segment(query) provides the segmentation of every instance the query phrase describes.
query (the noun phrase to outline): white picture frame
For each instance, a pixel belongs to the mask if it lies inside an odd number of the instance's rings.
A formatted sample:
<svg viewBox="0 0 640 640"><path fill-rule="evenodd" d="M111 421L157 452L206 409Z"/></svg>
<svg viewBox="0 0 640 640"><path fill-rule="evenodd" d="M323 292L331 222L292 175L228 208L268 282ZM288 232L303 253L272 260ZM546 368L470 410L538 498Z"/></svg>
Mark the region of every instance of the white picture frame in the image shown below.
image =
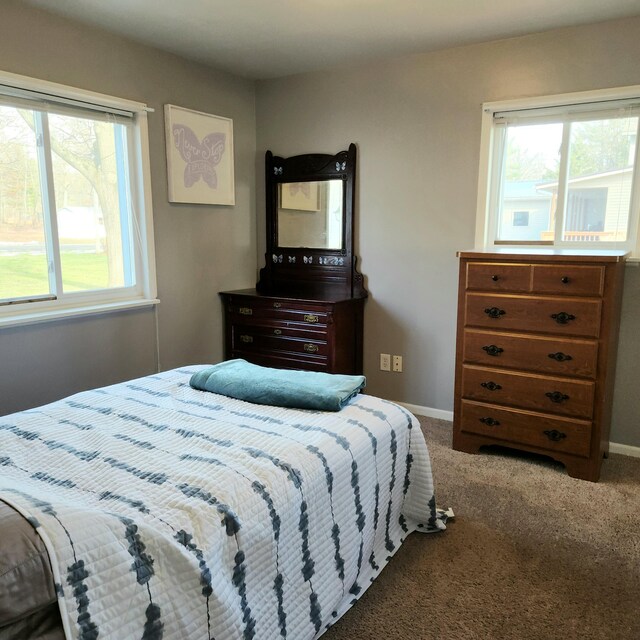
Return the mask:
<svg viewBox="0 0 640 640"><path fill-rule="evenodd" d="M233 123L231 119L188 109L167 103L164 108L165 116L168 192L169 202L214 205L235 205L233 134Z"/></svg>

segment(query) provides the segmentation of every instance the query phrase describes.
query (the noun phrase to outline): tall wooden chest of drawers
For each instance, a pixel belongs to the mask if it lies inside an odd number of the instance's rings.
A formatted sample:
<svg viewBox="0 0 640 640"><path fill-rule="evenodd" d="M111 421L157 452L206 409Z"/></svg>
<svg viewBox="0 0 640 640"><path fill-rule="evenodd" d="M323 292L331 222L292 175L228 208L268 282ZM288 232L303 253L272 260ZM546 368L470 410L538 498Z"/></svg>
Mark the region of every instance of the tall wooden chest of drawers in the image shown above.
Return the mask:
<svg viewBox="0 0 640 640"><path fill-rule="evenodd" d="M541 251L537 252L460 252L459 307L457 343L453 448L475 454L482 445L497 444L550 456L563 463L571 477L598 481L602 457L607 455L625 256L624 252Z"/></svg>
<svg viewBox="0 0 640 640"><path fill-rule="evenodd" d="M317 296L308 295L303 298L260 294L255 289L221 292L225 313L225 359L242 358L257 364L278 368L302 369L344 374L361 374L363 367L363 351L362 347L364 298Z"/></svg>

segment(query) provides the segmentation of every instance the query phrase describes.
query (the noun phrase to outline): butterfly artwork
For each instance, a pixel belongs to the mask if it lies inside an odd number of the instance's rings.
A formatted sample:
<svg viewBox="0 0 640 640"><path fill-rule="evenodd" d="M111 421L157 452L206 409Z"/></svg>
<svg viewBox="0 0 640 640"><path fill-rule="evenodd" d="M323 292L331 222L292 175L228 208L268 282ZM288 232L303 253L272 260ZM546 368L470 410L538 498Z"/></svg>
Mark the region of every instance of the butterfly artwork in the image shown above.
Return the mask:
<svg viewBox="0 0 640 640"><path fill-rule="evenodd" d="M200 141L191 128L183 124L174 124L172 130L175 147L186 164L184 171L184 187L189 188L201 178L211 188L216 190L218 183L216 168L225 152L225 133L209 133Z"/></svg>
<svg viewBox="0 0 640 640"><path fill-rule="evenodd" d="M190 110L172 105L165 105L165 113L169 201L182 203L235 205L233 165L233 125L230 119Z"/></svg>
<svg viewBox="0 0 640 640"><path fill-rule="evenodd" d="M318 182L291 182L289 183L282 183L281 198L281 208L302 211L319 211L318 188Z"/></svg>
<svg viewBox="0 0 640 640"><path fill-rule="evenodd" d="M294 197L299 192L308 200L311 196L311 184L308 182L295 182L288 184L289 192L290 197Z"/></svg>

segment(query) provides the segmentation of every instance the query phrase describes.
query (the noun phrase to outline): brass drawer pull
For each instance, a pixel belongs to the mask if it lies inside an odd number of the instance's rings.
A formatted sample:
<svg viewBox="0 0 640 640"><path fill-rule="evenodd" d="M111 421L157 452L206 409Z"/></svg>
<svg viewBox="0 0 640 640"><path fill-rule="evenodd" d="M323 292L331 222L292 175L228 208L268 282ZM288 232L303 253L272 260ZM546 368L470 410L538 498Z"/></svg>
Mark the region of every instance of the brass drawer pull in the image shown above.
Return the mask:
<svg viewBox="0 0 640 640"><path fill-rule="evenodd" d="M308 323L317 323L319 322L319 318L317 315L313 314L305 314L304 317L304 321Z"/></svg>
<svg viewBox="0 0 640 640"><path fill-rule="evenodd" d="M565 433L559 431L554 429L555 430L546 430L543 432L551 441L558 442L567 437Z"/></svg>
<svg viewBox="0 0 640 640"><path fill-rule="evenodd" d="M556 314L552 314L550 317L555 320L559 324L566 324L570 321L576 319L575 315L564 312L561 312Z"/></svg>
<svg viewBox="0 0 640 640"><path fill-rule="evenodd" d="M313 353L317 352L320 348L316 345L311 343L305 343L304 346L304 351L309 353Z"/></svg>
<svg viewBox="0 0 640 640"><path fill-rule="evenodd" d="M572 361L572 356L570 355L565 354L561 352L555 352L557 353L552 353L548 354L548 357L557 361L558 362Z"/></svg>
<svg viewBox="0 0 640 640"><path fill-rule="evenodd" d="M548 392L544 394L553 402L556 403L560 403L569 399L569 396L559 391L552 392Z"/></svg>
<svg viewBox="0 0 640 640"><path fill-rule="evenodd" d="M564 277L561 277L561 282L564 284L568 284L570 282L570 278L566 276L562 276Z"/></svg>
<svg viewBox="0 0 640 640"><path fill-rule="evenodd" d="M491 318L497 319L498 318L506 313L505 311L496 307L490 307L492 308L488 308L484 309L484 313L488 315Z"/></svg>
<svg viewBox="0 0 640 640"><path fill-rule="evenodd" d="M249 335L243 335L240 335L240 341L244 343L253 343L253 337Z"/></svg>
<svg viewBox="0 0 640 640"><path fill-rule="evenodd" d="M479 421L489 426L499 426L500 422L491 417L482 417L478 419L480 420Z"/></svg>
<svg viewBox="0 0 640 640"><path fill-rule="evenodd" d="M484 382L480 383L480 386L487 389L490 391L502 390L502 386L492 381L488 381L490 382Z"/></svg>
<svg viewBox="0 0 640 640"><path fill-rule="evenodd" d="M253 311L252 308L246 307L239 307L238 309L238 313L242 315L252 315Z"/></svg>
<svg viewBox="0 0 640 640"><path fill-rule="evenodd" d="M280 335L282 334L282 330L278 329L274 329L274 335Z"/></svg>
<svg viewBox="0 0 640 640"><path fill-rule="evenodd" d="M493 344L492 345L484 346L482 348L488 355L493 356L498 356L505 350Z"/></svg>
<svg viewBox="0 0 640 640"><path fill-rule="evenodd" d="M497 275L492 275L491 278L491 280L495 282L499 280L499 276Z"/></svg>

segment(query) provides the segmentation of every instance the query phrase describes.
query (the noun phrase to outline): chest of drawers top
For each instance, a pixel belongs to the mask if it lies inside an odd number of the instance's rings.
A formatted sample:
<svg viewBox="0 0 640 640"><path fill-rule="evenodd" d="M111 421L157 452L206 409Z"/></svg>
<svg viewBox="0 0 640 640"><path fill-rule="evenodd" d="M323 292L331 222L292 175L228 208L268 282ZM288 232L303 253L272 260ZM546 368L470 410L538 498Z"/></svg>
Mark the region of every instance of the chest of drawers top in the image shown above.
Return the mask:
<svg viewBox="0 0 640 640"><path fill-rule="evenodd" d="M461 287L469 291L479 291L543 294L567 296L592 296L599 297L603 295L607 265L623 262L627 253L623 251L608 251L590 252L541 250L537 252L521 253L494 251L462 251L457 254L465 266L464 279L461 283Z"/></svg>

